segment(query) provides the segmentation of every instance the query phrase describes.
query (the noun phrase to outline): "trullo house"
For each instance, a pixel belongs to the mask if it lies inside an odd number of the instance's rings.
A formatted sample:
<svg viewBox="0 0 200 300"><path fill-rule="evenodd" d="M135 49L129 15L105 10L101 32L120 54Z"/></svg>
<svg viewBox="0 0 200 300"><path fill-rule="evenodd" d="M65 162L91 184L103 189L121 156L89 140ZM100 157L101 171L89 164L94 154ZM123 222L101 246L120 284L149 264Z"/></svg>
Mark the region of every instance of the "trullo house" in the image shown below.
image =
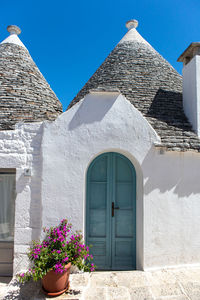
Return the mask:
<svg viewBox="0 0 200 300"><path fill-rule="evenodd" d="M92 252L99 269L110 270L147 269L200 264L200 137L200 43L192 43L179 58L183 65L183 79L174 69L136 30L138 24L135 19L126 23L128 31L114 49L73 100L66 112L62 112L61 104L33 61L28 51L19 38L20 29L16 26L7 27L10 34L0 45L0 244L0 276L15 273L28 267L26 252L31 240L40 238L43 226L56 225L60 219L67 217L73 224L75 229L81 229L88 244L93 244Z"/></svg>

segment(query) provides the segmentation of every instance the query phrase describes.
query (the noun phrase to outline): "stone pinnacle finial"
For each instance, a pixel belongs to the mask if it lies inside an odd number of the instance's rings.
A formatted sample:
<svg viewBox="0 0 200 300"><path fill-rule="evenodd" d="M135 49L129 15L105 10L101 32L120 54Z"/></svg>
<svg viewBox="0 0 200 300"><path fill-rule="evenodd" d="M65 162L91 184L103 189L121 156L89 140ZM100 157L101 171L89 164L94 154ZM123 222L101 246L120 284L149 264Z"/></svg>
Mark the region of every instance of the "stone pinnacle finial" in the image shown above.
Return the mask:
<svg viewBox="0 0 200 300"><path fill-rule="evenodd" d="M21 30L18 26L14 25L10 25L7 27L7 31L11 34L14 34L19 35L21 32Z"/></svg>
<svg viewBox="0 0 200 300"><path fill-rule="evenodd" d="M133 19L131 20L130 20L126 22L126 26L128 29L129 30L133 28L137 28L138 24L138 21Z"/></svg>

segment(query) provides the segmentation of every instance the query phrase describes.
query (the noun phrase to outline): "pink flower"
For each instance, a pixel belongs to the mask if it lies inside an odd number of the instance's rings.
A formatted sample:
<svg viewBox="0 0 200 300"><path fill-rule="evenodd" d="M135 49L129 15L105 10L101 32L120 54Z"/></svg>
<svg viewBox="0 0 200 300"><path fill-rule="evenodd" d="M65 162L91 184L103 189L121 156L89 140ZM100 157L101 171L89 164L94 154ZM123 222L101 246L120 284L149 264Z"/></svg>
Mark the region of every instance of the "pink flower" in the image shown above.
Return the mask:
<svg viewBox="0 0 200 300"><path fill-rule="evenodd" d="M64 262L68 260L70 258L66 257L63 259Z"/></svg>
<svg viewBox="0 0 200 300"><path fill-rule="evenodd" d="M61 252L61 250L57 250L57 253L60 254Z"/></svg>

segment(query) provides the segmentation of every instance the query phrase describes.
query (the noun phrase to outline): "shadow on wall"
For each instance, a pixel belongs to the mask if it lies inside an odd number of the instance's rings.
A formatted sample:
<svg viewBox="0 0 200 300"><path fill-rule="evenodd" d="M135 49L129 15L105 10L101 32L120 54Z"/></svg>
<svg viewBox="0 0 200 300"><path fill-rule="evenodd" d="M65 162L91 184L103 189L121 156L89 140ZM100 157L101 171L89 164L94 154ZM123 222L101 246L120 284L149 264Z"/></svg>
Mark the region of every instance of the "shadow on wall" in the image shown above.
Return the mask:
<svg viewBox="0 0 200 300"><path fill-rule="evenodd" d="M71 130L75 129L83 124L91 124L95 122L100 122L104 117L110 109L116 100L119 95L112 95L112 96L108 94L101 95L95 94L89 94L87 95L86 95L83 101L73 117L69 124L68 129Z"/></svg>
<svg viewBox="0 0 200 300"><path fill-rule="evenodd" d="M177 127L181 129L188 130L192 130L192 128L186 117L184 113L183 106L182 97L182 93L174 92L161 89L159 89L156 94L148 111L146 115L147 117L151 117L156 118L156 119L167 123L168 125Z"/></svg>
<svg viewBox="0 0 200 300"><path fill-rule="evenodd" d="M194 155L188 153L184 154L180 153L165 152L162 156L159 152L152 149L147 155L142 163L142 167L144 179L144 194L147 195L153 191L157 189L162 193L170 192L177 195L181 198L182 197L187 197L191 195L200 194L199 174L200 164L200 158L198 158L198 154Z"/></svg>

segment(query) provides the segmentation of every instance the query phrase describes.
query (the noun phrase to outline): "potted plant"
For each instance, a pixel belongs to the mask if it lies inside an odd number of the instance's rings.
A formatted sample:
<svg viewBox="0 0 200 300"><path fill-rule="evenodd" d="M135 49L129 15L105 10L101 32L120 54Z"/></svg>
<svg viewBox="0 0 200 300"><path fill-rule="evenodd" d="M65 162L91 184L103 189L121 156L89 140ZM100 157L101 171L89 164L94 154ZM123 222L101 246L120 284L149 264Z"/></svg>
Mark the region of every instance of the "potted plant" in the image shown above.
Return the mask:
<svg viewBox="0 0 200 300"><path fill-rule="evenodd" d="M89 252L89 247L84 244L81 233L77 231L73 234L71 231L72 225L65 219L63 219L58 226L43 229L46 235L43 241L33 241L28 253L29 258L32 263L32 267L25 273L18 274L18 278L20 282L24 282L30 280L31 278L35 281L42 279L42 284L44 292L48 295L55 296L62 294L69 288L69 274L71 265L77 266L79 270L87 271L91 272L95 270L95 265L90 261L94 258Z"/></svg>

